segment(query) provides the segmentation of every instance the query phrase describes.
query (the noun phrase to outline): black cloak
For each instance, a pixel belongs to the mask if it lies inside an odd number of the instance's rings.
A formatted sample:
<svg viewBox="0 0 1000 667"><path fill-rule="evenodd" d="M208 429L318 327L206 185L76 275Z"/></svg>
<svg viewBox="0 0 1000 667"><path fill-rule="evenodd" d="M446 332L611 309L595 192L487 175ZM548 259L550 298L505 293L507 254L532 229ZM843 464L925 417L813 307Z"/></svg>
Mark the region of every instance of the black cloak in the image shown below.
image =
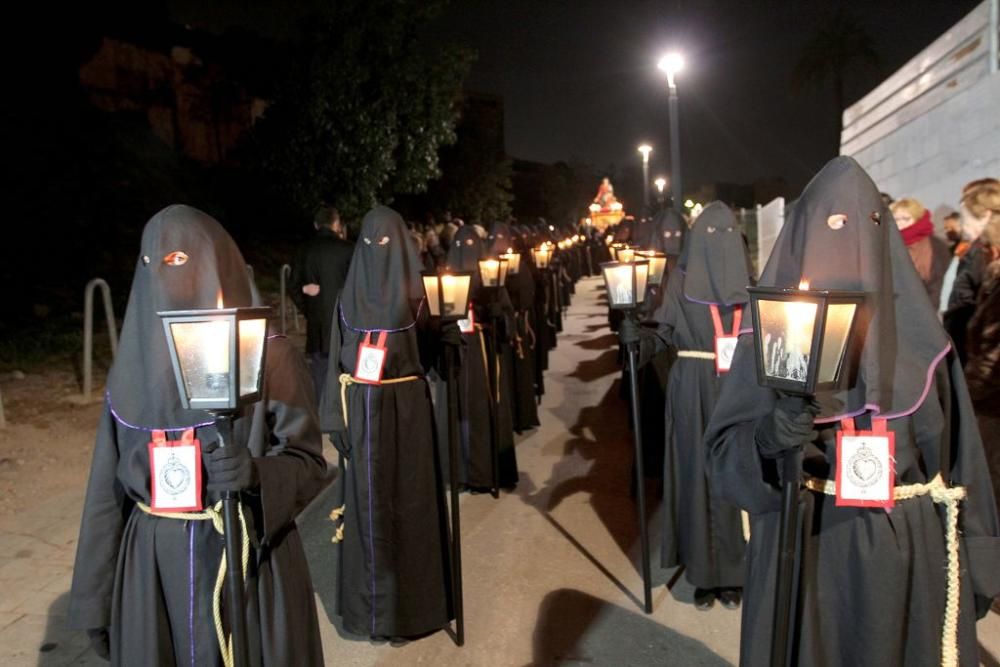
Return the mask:
<svg viewBox="0 0 1000 667"><path fill-rule="evenodd" d="M401 217L389 207L377 206L365 215L331 336L331 362L321 409L321 425L348 460L345 483L344 537L341 547L338 610L348 632L375 637L417 636L446 627L452 617L447 533L442 470L437 453L432 407L418 342L418 318L424 313L417 255ZM387 353L381 385L353 384L346 387L346 420L342 403L341 375L355 372L359 345L369 332L375 344L381 332L385 332ZM386 384L386 380L412 377L410 381Z"/></svg>
<svg viewBox="0 0 1000 667"><path fill-rule="evenodd" d="M496 409L499 455L499 480L502 487L516 486L518 476L514 442L510 391L505 382L510 372L505 366L506 320L513 311L505 289L495 290L488 295L480 284L478 260L488 256L485 243L472 227L465 226L457 232L449 250L448 265L455 270L472 271L474 276L471 297L474 306L476 322L480 324L475 333L466 336L468 344L463 350L462 364L459 373L459 400L461 449L463 456L462 479L469 487L480 489L493 487L493 474L491 413ZM493 299L500 303L505 315L498 319L500 334L498 341L499 364L490 359L493 331L482 326L488 324L486 298ZM499 409L494 401L488 400L493 375L500 364L501 386Z"/></svg>
<svg viewBox="0 0 1000 667"><path fill-rule="evenodd" d="M538 393L535 381L536 374L535 365L537 337L535 333L537 329L535 307L536 284L527 257L530 251L506 223L497 223L492 227L489 238L493 255L503 254L509 249L520 254L520 266L517 274L507 274L506 287L513 309L513 317L509 322L513 336L511 345L513 356L509 361L510 371L506 375L511 385L514 431L519 432L539 426L536 397Z"/></svg>
<svg viewBox="0 0 1000 667"><path fill-rule="evenodd" d="M691 352L714 352L715 331L709 305L717 305L725 332L731 333L736 309L747 301L748 262L735 217L726 205L716 202L706 206L690 233L678 270L670 275L662 304L655 314L661 340L677 350L678 358L670 370L667 389L665 422L666 444L664 459L664 524L661 558L664 567L685 564L687 578L700 589L742 586L744 541L739 510L712 493L712 483L706 474L703 436L725 376L717 376L714 360L687 356Z"/></svg>
<svg viewBox="0 0 1000 667"><path fill-rule="evenodd" d="M153 217L145 227L117 355L110 373L105 408L99 426L81 526L68 619L73 629L110 628L112 663L126 665L181 664L216 665L222 663L212 619L214 581L223 551L223 540L209 521L185 521L151 516L137 509L136 503L150 504L148 444L153 430L164 430L175 436L190 426L204 446L218 439L211 414L181 408L158 310L205 308L247 306L258 302L239 249L216 220L187 206L170 206ZM312 584L294 519L322 487L325 468L311 380L300 354L281 336L268 340L262 399L234 421L233 440L251 449L261 486L242 495L254 550L248 575L246 613L254 665L323 664ZM208 493L207 506L219 500Z"/></svg>
<svg viewBox="0 0 1000 667"><path fill-rule="evenodd" d="M857 427L869 429L872 414L888 419L888 428L895 433L896 486L930 482L938 474L947 485L966 487L959 514L960 588L957 638L962 666L978 663L974 618L985 613L991 598L1000 591L1000 535L990 481L963 374L877 187L853 159L841 156L832 161L809 183L785 224L761 278L762 285L795 287L803 277L815 288L861 290L869 294L867 335L863 339L860 372L851 388L818 393L817 437L805 449L803 471L814 478L829 479L836 468L836 431L842 416L856 416ZM832 497L803 489L801 563L794 634L797 665L940 665L941 633L946 597L945 511L928 496L899 501L892 510L836 506ZM741 336L732 368L705 437L713 486L721 496L749 511L751 523L742 632L742 665L767 665L773 608L781 496L774 462L759 456L753 435L757 421L774 409L775 393L757 385L752 335Z"/></svg>

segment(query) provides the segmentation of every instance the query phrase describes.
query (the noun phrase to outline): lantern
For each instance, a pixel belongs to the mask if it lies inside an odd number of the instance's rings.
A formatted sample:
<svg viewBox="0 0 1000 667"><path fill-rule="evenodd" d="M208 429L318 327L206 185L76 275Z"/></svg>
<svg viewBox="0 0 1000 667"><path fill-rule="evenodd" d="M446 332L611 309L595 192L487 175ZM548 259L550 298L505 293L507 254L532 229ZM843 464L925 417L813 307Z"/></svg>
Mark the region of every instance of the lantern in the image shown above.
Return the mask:
<svg viewBox="0 0 1000 667"><path fill-rule="evenodd" d="M661 285L665 271L667 258L665 254L655 251L640 251L636 253L640 258L649 261L648 285L658 287Z"/></svg>
<svg viewBox="0 0 1000 667"><path fill-rule="evenodd" d="M433 271L425 271L421 273L424 290L429 308L429 314L434 317L439 317L445 321L461 319L465 317L468 309L468 301L472 277L472 271L452 271L445 269L440 272Z"/></svg>
<svg viewBox="0 0 1000 667"><path fill-rule="evenodd" d="M269 309L262 307L171 311L159 312L168 344L172 366L183 408L223 412L232 411L260 399Z"/></svg>
<svg viewBox="0 0 1000 667"><path fill-rule="evenodd" d="M617 261L622 262L631 262L635 258L636 252L634 248L625 245L622 247L618 248L616 253L615 253Z"/></svg>
<svg viewBox="0 0 1000 667"><path fill-rule="evenodd" d="M649 264L645 259L629 262L608 262L600 264L602 271L611 309L627 310L635 308L643 303L648 276Z"/></svg>
<svg viewBox="0 0 1000 667"><path fill-rule="evenodd" d="M514 252L512 248L508 248L507 252L499 256L507 261L507 275L513 275L519 273L520 253Z"/></svg>
<svg viewBox="0 0 1000 667"><path fill-rule="evenodd" d="M802 283L799 289L766 287L749 287L754 330L755 348L758 381L760 385L798 395L812 395L817 390L839 387L843 380L849 380L854 368L846 368L853 360L848 358L849 343L859 324L858 314L866 298L863 292L808 290L808 283Z"/></svg>
<svg viewBox="0 0 1000 667"><path fill-rule="evenodd" d="M547 245L543 244L543 245L532 250L534 261L538 269L547 269L552 256L552 249Z"/></svg>
<svg viewBox="0 0 1000 667"><path fill-rule="evenodd" d="M481 280L484 287L500 287L504 286L508 268L508 264L506 258L493 258L481 259L478 263Z"/></svg>

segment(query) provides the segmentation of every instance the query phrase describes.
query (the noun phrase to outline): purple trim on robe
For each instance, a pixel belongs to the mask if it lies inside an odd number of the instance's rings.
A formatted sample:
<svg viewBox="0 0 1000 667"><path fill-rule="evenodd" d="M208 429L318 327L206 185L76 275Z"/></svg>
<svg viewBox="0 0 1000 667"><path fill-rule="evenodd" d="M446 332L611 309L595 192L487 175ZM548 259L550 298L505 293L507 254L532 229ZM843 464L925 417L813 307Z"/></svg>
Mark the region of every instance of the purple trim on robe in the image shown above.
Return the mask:
<svg viewBox="0 0 1000 667"><path fill-rule="evenodd" d="M191 667L196 667L195 623L195 569L194 546L194 521L188 521L189 541L189 628Z"/></svg>
<svg viewBox="0 0 1000 667"><path fill-rule="evenodd" d="M367 459L369 515L369 537L371 566L371 609L372 635L376 635L376 614L375 605L376 601L375 562L373 502L373 480L370 430L371 400L371 384L366 386L366 439Z"/></svg>
<svg viewBox="0 0 1000 667"><path fill-rule="evenodd" d="M379 332L394 333L407 330L415 326L425 303L426 298L422 298L418 306L418 309L413 321L409 324L405 326L397 328L390 328L382 329L376 328L370 329L356 328L350 325L343 311L342 303L338 307L340 317L344 325L352 331L359 333L366 333Z"/></svg>
<svg viewBox="0 0 1000 667"><path fill-rule="evenodd" d="M118 414L113 405L110 393L110 391L106 391L106 400L111 414L118 423L127 428L140 431L151 432L159 430L167 432L173 432L184 431L188 429L195 429L215 425L215 420L196 423L191 425L176 427L150 427L134 425L126 421Z"/></svg>

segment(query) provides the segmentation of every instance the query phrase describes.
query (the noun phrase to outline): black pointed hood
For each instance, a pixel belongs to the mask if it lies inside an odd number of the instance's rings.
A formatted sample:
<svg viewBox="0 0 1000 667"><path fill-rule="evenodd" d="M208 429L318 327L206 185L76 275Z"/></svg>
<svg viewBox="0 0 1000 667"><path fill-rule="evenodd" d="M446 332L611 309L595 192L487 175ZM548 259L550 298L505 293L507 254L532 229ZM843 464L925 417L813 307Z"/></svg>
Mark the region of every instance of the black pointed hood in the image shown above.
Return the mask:
<svg viewBox="0 0 1000 667"><path fill-rule="evenodd" d="M782 228L760 280L760 286L796 287L806 279L812 289L863 290L870 298L865 310L869 319L856 384L847 390L824 392L817 397L822 405L821 421L830 421L869 410L888 418L915 412L925 397L937 363L946 355L950 345L891 215L871 177L850 157L838 157L827 164L808 184Z"/></svg>
<svg viewBox="0 0 1000 667"><path fill-rule="evenodd" d="M180 430L213 422L213 418L202 410L183 410L173 373L167 341L158 311L261 305L243 257L232 238L216 220L199 210L183 205L173 205L152 216L143 231L140 250L116 356L108 377L107 394L116 418L126 425L143 429Z"/></svg>
<svg viewBox="0 0 1000 667"><path fill-rule="evenodd" d="M447 264L451 269L464 271L474 271L478 276L478 261L487 256L485 243L471 226L464 226L457 231L452 240L448 251Z"/></svg>
<svg viewBox="0 0 1000 667"><path fill-rule="evenodd" d="M751 283L747 251L735 216L728 206L720 202L713 202L704 208L691 230L678 264L685 273L683 288L685 296L688 300L703 304L732 305L746 303L749 299L746 287Z"/></svg>
<svg viewBox="0 0 1000 667"><path fill-rule="evenodd" d="M658 251L668 255L679 256L682 252L684 240L688 233L687 225L682 216L672 208L665 208L656 214L652 222L653 228L650 249Z"/></svg>
<svg viewBox="0 0 1000 667"><path fill-rule="evenodd" d="M398 329L412 324L415 318L414 305L423 299L423 290L420 275L422 264L402 217L391 208L379 204L364 216L341 298L342 313L349 327L366 331Z"/></svg>

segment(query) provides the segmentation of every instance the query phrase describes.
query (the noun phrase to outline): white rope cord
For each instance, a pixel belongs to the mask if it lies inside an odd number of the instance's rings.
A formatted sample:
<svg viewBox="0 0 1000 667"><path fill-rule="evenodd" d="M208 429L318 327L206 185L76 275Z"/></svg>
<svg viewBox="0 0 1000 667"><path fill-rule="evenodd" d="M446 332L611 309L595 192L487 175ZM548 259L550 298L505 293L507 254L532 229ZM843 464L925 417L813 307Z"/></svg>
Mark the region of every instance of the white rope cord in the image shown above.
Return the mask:
<svg viewBox="0 0 1000 667"><path fill-rule="evenodd" d="M959 504L966 495L966 489L962 487L947 487L939 473L928 483L900 486L894 488L894 499L900 501L929 495L934 503L944 505L946 514L945 529L945 542L947 559L946 602L941 635L941 667L955 667L959 664L958 631L960 588L960 569L958 527ZM804 481L805 487L812 491L829 495L836 495L835 482L808 477Z"/></svg>
<svg viewBox="0 0 1000 667"><path fill-rule="evenodd" d="M677 354L679 358L688 358L708 360L715 360L716 356L714 352L691 350L679 350Z"/></svg>

